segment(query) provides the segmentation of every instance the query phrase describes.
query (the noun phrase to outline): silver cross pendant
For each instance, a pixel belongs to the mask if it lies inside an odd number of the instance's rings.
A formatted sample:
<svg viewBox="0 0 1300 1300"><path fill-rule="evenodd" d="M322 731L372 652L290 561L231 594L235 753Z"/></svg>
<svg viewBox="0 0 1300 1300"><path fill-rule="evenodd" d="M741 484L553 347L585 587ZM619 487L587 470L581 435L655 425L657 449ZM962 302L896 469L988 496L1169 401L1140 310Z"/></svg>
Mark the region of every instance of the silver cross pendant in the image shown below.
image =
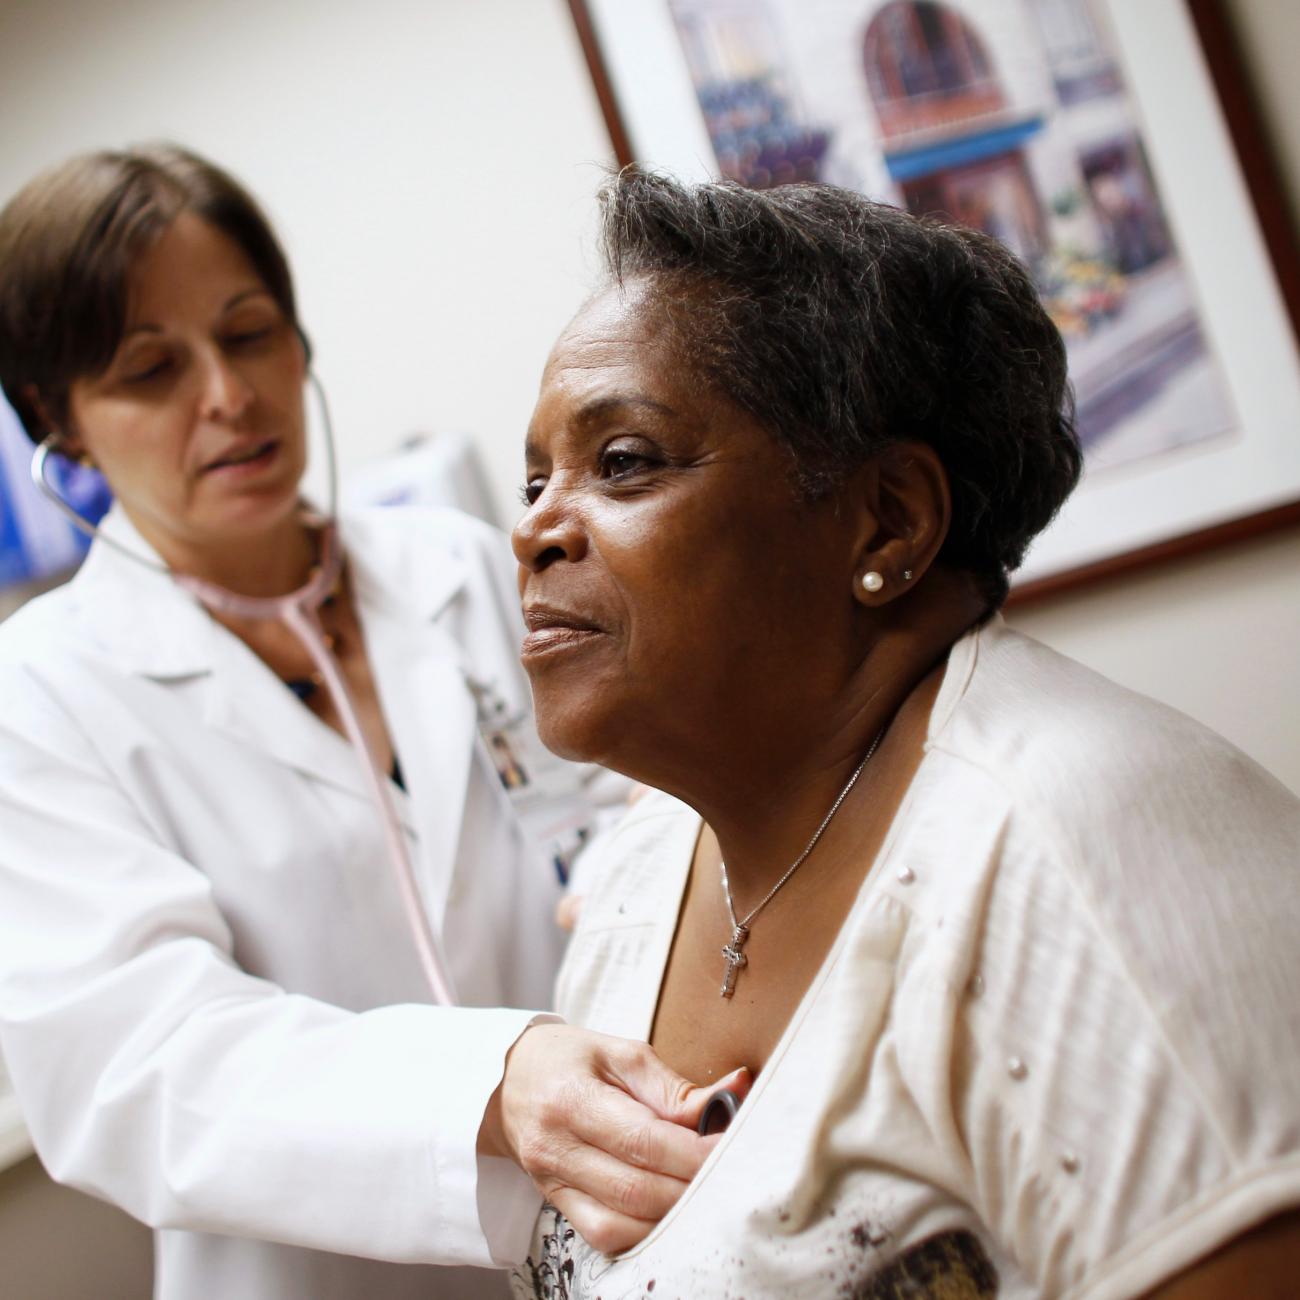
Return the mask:
<svg viewBox="0 0 1300 1300"><path fill-rule="evenodd" d="M749 929L742 925L736 925L731 942L721 950L727 964L720 992L721 997L728 999L733 996L739 971L747 965L747 959L742 950L749 936Z"/></svg>

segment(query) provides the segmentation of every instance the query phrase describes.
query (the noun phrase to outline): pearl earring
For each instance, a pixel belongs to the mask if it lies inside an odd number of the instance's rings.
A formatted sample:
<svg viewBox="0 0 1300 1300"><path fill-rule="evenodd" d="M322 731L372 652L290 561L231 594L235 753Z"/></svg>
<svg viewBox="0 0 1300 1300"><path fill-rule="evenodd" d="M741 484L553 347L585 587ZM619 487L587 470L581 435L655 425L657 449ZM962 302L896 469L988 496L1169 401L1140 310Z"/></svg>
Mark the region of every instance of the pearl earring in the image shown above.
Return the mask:
<svg viewBox="0 0 1300 1300"><path fill-rule="evenodd" d="M862 578L862 585L866 591L873 593L880 591L884 584L884 580L881 574L875 571L869 571Z"/></svg>
<svg viewBox="0 0 1300 1300"><path fill-rule="evenodd" d="M911 581L913 577L913 571L910 569L904 569L902 576L904 581Z"/></svg>

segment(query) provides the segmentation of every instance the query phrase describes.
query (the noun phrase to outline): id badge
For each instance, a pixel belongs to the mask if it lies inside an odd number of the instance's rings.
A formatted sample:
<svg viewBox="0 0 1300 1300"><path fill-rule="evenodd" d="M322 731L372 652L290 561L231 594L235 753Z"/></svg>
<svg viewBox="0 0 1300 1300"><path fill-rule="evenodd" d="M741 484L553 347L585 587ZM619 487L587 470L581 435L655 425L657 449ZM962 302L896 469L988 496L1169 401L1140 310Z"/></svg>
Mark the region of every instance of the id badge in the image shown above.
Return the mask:
<svg viewBox="0 0 1300 1300"><path fill-rule="evenodd" d="M556 757L541 744L530 714L524 710L512 710L492 685L465 678L476 702L479 732L487 754L516 815L529 838L543 849L562 885L567 884L573 859L594 833L595 817L581 766Z"/></svg>

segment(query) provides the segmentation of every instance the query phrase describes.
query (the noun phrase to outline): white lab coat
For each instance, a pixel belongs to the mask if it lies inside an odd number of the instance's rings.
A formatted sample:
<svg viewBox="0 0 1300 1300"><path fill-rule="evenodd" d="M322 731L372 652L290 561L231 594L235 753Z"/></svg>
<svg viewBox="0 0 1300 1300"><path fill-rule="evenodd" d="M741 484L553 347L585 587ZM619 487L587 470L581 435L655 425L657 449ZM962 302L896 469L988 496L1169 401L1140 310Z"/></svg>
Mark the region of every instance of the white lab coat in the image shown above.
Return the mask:
<svg viewBox="0 0 1300 1300"><path fill-rule="evenodd" d="M475 1136L506 1052L532 1013L484 1008L547 1006L561 942L551 922L558 889L553 867L528 843L485 753L465 672L526 709L513 564L501 536L461 514L398 509L347 517L342 526L372 668L410 794L394 791L422 874L427 906L447 953L463 1008L434 1008L429 1002L358 761L348 744L303 707L257 657L170 582L97 543L72 583L27 605L0 628L0 1042L39 1153L54 1178L111 1200L158 1230L158 1296L171 1300L491 1296L504 1286L498 1273L410 1265L502 1263L522 1255L539 1201L521 1173L505 1161L475 1158ZM106 526L127 545L149 550L117 511Z"/></svg>

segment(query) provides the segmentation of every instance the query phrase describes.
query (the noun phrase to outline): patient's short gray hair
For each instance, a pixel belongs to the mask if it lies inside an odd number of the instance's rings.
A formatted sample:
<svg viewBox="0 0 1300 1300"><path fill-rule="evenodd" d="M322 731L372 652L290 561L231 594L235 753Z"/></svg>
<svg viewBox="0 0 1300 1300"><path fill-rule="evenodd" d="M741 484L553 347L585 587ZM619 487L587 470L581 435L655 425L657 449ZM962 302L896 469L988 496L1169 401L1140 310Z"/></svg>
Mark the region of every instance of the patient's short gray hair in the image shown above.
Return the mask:
<svg viewBox="0 0 1300 1300"><path fill-rule="evenodd" d="M850 191L820 184L795 184L758 192L730 183L686 185L632 166L611 177L601 189L604 258L612 279L645 281L648 308L659 313L667 339L685 365L751 415L790 451L799 489L812 498L833 490L849 473L892 443L915 440L932 446L947 469L954 515L940 560L977 575L993 606L999 605L1031 539L1047 525L1076 484L1082 465L1061 337L1043 308L1027 270L1005 247L981 233L913 215Z"/></svg>

